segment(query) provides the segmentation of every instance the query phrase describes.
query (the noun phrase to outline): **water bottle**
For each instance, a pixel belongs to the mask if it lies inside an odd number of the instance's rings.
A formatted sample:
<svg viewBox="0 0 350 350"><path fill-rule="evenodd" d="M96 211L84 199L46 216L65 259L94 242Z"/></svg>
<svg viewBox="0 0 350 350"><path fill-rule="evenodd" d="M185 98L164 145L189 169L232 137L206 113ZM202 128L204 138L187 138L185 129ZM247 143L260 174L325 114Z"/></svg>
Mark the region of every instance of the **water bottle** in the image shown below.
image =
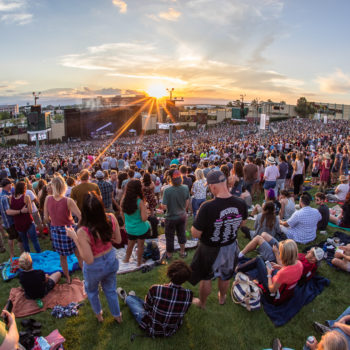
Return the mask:
<svg viewBox="0 0 350 350"><path fill-rule="evenodd" d="M314 336L310 336L307 338L307 342L309 342L311 344L313 344L315 342L315 338ZM304 347L304 349L310 350L309 346L307 344L307 343L306 343Z"/></svg>

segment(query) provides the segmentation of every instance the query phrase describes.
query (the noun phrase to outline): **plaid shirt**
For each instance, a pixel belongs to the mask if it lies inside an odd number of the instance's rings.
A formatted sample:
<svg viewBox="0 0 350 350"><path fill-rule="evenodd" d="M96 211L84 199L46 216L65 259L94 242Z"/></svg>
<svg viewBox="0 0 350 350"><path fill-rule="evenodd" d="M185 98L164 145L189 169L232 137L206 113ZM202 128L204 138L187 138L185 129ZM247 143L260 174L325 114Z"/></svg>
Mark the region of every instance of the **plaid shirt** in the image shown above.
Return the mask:
<svg viewBox="0 0 350 350"><path fill-rule="evenodd" d="M290 227L287 232L287 237L294 240L298 243L305 244L313 241L316 237L317 224L322 218L320 212L316 209L306 206L299 210L294 212L292 216L286 221Z"/></svg>
<svg viewBox="0 0 350 350"><path fill-rule="evenodd" d="M185 313L187 312L192 302L193 297L193 293L191 290L182 288L181 286L171 283L163 285L154 285L150 288L145 300L144 307L147 313L140 322L140 326L152 336L172 336L182 324Z"/></svg>
<svg viewBox="0 0 350 350"><path fill-rule="evenodd" d="M105 208L110 208L112 204L112 198L113 188L112 184L108 182L103 180L99 180L97 183L98 186L100 190L102 198Z"/></svg>
<svg viewBox="0 0 350 350"><path fill-rule="evenodd" d="M8 191L3 190L0 196L0 210L3 222L3 225L5 229L7 229L11 227L14 223L13 218L10 216L6 214L6 210L10 209L9 200L9 196L11 196L11 193L7 192Z"/></svg>

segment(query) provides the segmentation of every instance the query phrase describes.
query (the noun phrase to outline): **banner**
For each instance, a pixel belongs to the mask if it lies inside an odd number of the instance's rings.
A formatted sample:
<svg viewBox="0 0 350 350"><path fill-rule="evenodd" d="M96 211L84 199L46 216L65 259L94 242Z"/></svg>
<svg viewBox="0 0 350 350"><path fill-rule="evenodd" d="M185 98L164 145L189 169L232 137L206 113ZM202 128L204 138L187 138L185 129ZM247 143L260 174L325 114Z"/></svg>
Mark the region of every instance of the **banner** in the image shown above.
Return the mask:
<svg viewBox="0 0 350 350"><path fill-rule="evenodd" d="M264 114L260 114L260 130L265 130L266 120L266 115Z"/></svg>

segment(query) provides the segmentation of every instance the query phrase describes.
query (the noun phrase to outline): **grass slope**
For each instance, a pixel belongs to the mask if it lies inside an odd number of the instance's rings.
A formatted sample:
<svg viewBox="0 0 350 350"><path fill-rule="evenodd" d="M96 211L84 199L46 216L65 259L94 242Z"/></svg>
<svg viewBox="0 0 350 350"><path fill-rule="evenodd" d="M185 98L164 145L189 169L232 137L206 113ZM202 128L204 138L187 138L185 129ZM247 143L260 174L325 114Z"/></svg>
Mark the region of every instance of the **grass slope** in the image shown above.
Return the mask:
<svg viewBox="0 0 350 350"><path fill-rule="evenodd" d="M136 338L134 342L130 342L131 333L142 334L127 307L121 303L121 308L124 322L120 325L116 324L109 312L104 293L100 293L104 311L105 320L102 325L97 322L88 301L85 301L85 305L80 309L79 316L60 320L53 318L48 311L33 316L43 324L43 336L57 328L66 339L65 349L87 349L91 350L118 349L149 349L160 350L198 349L202 350L213 349L251 350L269 347L273 338L278 337L285 346L301 350L307 336L315 333L312 327L312 321L318 321L322 322L328 319L336 319L349 305L349 274L337 271L323 262L319 269L319 273L331 280L330 286L312 302L306 306L285 326L276 328L262 310L251 312L246 311L243 307L234 304L229 297L225 306L219 306L217 299L217 284L213 282L213 290L208 300L207 309L203 311L191 306L183 325L176 335L167 339ZM138 295L143 297L147 292L150 285L157 283L167 283L166 266L160 266L147 273L136 272L116 277L118 285L127 290L135 290ZM19 285L18 278L8 282L1 282L0 295L0 305L5 305L10 289ZM241 249L245 246L248 241L240 232L238 239ZM51 245L49 240L40 240L43 249L50 249ZM198 285L194 287L187 283L185 287L191 288L198 297ZM190 263L194 253L193 249L185 260ZM338 229L328 228L328 235L330 236ZM76 272L73 276L82 279L82 272ZM316 242L322 241L326 237L318 235ZM8 259L8 254L2 254L1 261ZM248 226L253 227L253 222L249 221Z"/></svg>

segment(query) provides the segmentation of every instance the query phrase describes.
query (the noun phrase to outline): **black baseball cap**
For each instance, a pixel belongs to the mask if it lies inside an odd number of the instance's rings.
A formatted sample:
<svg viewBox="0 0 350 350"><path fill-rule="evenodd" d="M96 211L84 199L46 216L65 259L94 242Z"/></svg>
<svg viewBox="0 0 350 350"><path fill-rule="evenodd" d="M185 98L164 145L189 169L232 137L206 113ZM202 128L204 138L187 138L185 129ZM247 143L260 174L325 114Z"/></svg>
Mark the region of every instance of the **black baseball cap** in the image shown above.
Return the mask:
<svg viewBox="0 0 350 350"><path fill-rule="evenodd" d="M224 174L219 170L211 170L207 175L207 183L210 184L216 184L224 182L227 180Z"/></svg>

